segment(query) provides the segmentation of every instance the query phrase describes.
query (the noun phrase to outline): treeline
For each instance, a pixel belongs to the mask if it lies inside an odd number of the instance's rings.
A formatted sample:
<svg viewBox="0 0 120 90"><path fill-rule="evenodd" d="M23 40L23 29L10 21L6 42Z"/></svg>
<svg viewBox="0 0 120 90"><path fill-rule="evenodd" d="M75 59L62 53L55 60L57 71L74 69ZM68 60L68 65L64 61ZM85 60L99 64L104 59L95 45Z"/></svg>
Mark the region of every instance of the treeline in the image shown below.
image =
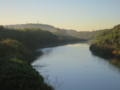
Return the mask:
<svg viewBox="0 0 120 90"><path fill-rule="evenodd" d="M92 31L80 31L65 29L56 28L53 26L45 24L33 24L35 23L31 24L33 23L29 23L27 24L23 24L9 25L5 25L4 27L17 29L32 28L36 28L43 29L49 31L53 33L59 37L61 41L66 42L70 41L85 40L93 39L94 37L100 30Z"/></svg>
<svg viewBox="0 0 120 90"><path fill-rule="evenodd" d="M36 48L41 47L39 46L44 45L58 42L58 40L59 40L57 36L47 31L46 31L39 29L28 29L30 28L22 29L16 29L18 30L12 29L8 29L1 26L0 27L0 90L53 90L53 88L45 83L44 82L44 78L40 75L39 74L35 69L33 69L30 63L33 61L38 53L35 53Z"/></svg>
<svg viewBox="0 0 120 90"><path fill-rule="evenodd" d="M58 42L58 37L50 32L46 30L36 29L38 28L32 28L18 29L11 29L5 28L1 26L0 29L0 41L4 39L8 39L8 38L10 39L17 40L25 45L27 46L25 47L32 48L37 48L41 46L42 45L49 44L53 43Z"/></svg>
<svg viewBox="0 0 120 90"><path fill-rule="evenodd" d="M82 41L86 39L84 39L75 37L69 34L69 30L62 29L58 28L57 27L55 32L52 33L58 36L61 41Z"/></svg>
<svg viewBox="0 0 120 90"><path fill-rule="evenodd" d="M88 40L93 39L95 35L101 31L102 30L90 31L79 31L79 32L75 30L68 30L64 29L56 28L56 31L54 32L52 32L62 39L66 39L70 40L74 39L72 40Z"/></svg>
<svg viewBox="0 0 120 90"><path fill-rule="evenodd" d="M97 34L93 41L91 46L90 47L91 50L96 53L100 55L107 56L118 56L119 58L120 54L120 25L118 25L116 26L111 29L107 29L102 31Z"/></svg>

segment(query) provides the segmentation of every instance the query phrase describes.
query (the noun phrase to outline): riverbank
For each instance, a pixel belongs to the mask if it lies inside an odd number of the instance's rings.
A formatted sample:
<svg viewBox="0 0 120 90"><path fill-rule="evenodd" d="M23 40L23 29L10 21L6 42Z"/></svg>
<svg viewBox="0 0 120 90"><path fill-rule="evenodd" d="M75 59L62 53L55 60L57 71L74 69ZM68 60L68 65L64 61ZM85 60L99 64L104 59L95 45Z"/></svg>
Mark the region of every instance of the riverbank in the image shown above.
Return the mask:
<svg viewBox="0 0 120 90"><path fill-rule="evenodd" d="M36 49L52 45L58 45L61 43L70 42L75 40L59 40L59 38L55 35L47 31L46 31L39 29L31 29L29 28L17 30L13 29L8 29L1 26L0 27L0 90L54 90L54 89L51 85L47 85L44 80L43 76L40 75L36 70L32 68L31 63L32 62L39 56L43 53L41 51L37 52L36 53Z"/></svg>
<svg viewBox="0 0 120 90"><path fill-rule="evenodd" d="M38 53L36 53L30 50L29 50L18 41L9 39L7 39L0 42L0 52L1 50L0 55L0 90L42 90L40 89L45 90L53 90L52 86L47 85L44 81L44 78L34 69L32 67L30 63L34 60L37 55L34 55Z"/></svg>
<svg viewBox="0 0 120 90"><path fill-rule="evenodd" d="M37 56L38 56L43 53L41 52L37 52L35 51L37 47L42 46L40 45L48 44L53 42L57 42L58 38L58 37L47 31L46 31L39 29L31 29L25 28L27 29L22 29L18 30L5 28L1 26L0 27L0 90L54 90L52 86L48 85L44 82L44 80L43 76L40 75L36 70L32 68L31 63L31 62L35 60Z"/></svg>
<svg viewBox="0 0 120 90"><path fill-rule="evenodd" d="M114 48L112 46L108 46L110 47L103 45L105 46L101 46L96 44L91 44L89 48L91 52L95 55L100 57L108 59L106 58L110 59L108 58L113 58L120 59L120 55L119 55L114 52L116 52Z"/></svg>
<svg viewBox="0 0 120 90"><path fill-rule="evenodd" d="M92 42L92 46L91 44L90 49L94 54L107 58L106 57L110 58L108 57L112 57L119 58L120 56L120 25L115 26L113 28L109 29L107 29L103 30L97 34L94 38Z"/></svg>
<svg viewBox="0 0 120 90"><path fill-rule="evenodd" d="M113 90L119 89L120 89L120 85L118 84L120 81L120 74L119 69L114 66L115 65L120 65L118 62L117 64L115 60L110 62L105 59L101 58L97 56L92 55L92 54L89 50L89 46L91 45L84 43L77 43L75 44L71 44L60 46L43 48L42 51L43 51L43 55L42 55L35 60L32 64L33 66L36 65L46 65L46 67L43 67L41 70L41 67L35 67L36 70L45 77L49 75L49 81L46 80L46 82L50 82L51 85L57 88L54 90L109 90L112 88ZM85 86L88 85L88 87ZM112 64L114 63L114 65Z"/></svg>
<svg viewBox="0 0 120 90"><path fill-rule="evenodd" d="M3 90L34 90L51 90L55 90L52 87L52 86L47 85L44 81L43 75L42 77L36 70L32 68L31 63L32 62L39 56L43 53L41 51L37 52L36 53L34 48L34 50L27 49L23 44L16 40L6 39L8 40L2 40L4 41L0 42L0 51L1 49L0 58L1 58L0 63L0 89ZM65 43L58 42L60 43L48 44L47 46L45 45L44 47L48 47L55 46L68 44L68 42L66 43L64 42ZM70 43L78 43L76 42L69 42Z"/></svg>

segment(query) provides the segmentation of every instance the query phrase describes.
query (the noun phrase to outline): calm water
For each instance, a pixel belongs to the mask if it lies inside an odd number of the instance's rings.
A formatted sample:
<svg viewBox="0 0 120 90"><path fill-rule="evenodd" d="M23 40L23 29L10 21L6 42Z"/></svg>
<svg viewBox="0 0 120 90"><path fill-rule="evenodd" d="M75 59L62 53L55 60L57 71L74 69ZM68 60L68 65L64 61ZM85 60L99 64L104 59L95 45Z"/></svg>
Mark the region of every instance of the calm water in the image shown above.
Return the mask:
<svg viewBox="0 0 120 90"><path fill-rule="evenodd" d="M36 67L36 71L37 70L45 77L47 77L49 74L49 80L45 81L51 84L57 90L120 90L120 69L119 69L110 63L106 60L93 55L92 54L89 50L89 44L79 43L77 44L69 44L67 45L54 47L50 48L45 48L41 50L45 53L37 59L37 60L32 63L32 65L43 65L47 66L42 68L40 67Z"/></svg>

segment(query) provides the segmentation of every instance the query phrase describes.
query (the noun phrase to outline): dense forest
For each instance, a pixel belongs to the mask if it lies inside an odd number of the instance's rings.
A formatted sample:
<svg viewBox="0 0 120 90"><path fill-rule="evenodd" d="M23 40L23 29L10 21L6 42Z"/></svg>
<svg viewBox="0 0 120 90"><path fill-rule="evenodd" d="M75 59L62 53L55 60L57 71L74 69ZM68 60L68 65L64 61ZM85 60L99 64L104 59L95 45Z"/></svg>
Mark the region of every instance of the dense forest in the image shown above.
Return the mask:
<svg viewBox="0 0 120 90"><path fill-rule="evenodd" d="M119 57L120 55L120 25L118 25L110 29L107 29L103 30L96 35L93 41L91 46L90 47L91 51L92 51L96 54L98 54L102 56L108 57L113 56Z"/></svg>
<svg viewBox="0 0 120 90"><path fill-rule="evenodd" d="M7 38L17 40L20 42L24 43L27 47L32 48L36 48L41 46L39 45L51 44L49 43L57 42L58 41L58 37L57 36L53 34L48 31L35 28L31 28L19 29L9 29L1 27L0 28L0 41L4 39L9 39Z"/></svg>
<svg viewBox="0 0 120 90"><path fill-rule="evenodd" d="M37 56L37 55L41 53L42 52L37 53L36 51L35 53L36 48L41 47L39 46L53 43L51 44L58 42L58 40L59 40L57 36L53 34L48 31L43 30L39 29L33 29L28 28L24 29L16 29L18 30L12 29L8 29L1 26L0 27L0 90L53 90L53 88L49 85L47 85L44 81L43 77L36 71L32 68L31 63Z"/></svg>

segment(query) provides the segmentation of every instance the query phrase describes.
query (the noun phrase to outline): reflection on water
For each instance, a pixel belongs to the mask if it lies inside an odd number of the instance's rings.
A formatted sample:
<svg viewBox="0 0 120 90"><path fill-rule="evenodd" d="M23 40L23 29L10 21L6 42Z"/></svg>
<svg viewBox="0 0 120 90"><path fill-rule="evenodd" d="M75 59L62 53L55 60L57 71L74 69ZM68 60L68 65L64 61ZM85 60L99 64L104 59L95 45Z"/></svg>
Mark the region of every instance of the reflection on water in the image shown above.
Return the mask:
<svg viewBox="0 0 120 90"><path fill-rule="evenodd" d="M43 64L47 64L47 67L42 68L36 67L36 71L37 70L44 76L49 75L50 82L54 87L58 85L60 84L58 83L62 83L62 84L60 88L56 88L56 90L120 90L120 84L119 86L120 80L120 74L119 70L120 66L120 62L114 59L109 60L109 61L93 55L89 50L89 45L87 44L77 43L79 44L70 44L62 46L55 47L49 48L45 48L41 50L45 53L43 55L39 57L36 61L32 63L32 65L39 64L37 63ZM57 78L57 83L56 80L56 76Z"/></svg>
<svg viewBox="0 0 120 90"><path fill-rule="evenodd" d="M110 61L110 65L111 64L118 68L120 71L120 61L116 59L110 59L109 63Z"/></svg>
<svg viewBox="0 0 120 90"><path fill-rule="evenodd" d="M105 61L109 62L109 64L113 65L113 67L109 67L114 70L115 67L116 69L120 70L120 60L117 58L109 58L100 56L96 54L92 53L92 55L100 58L107 58L102 60L107 60Z"/></svg>

